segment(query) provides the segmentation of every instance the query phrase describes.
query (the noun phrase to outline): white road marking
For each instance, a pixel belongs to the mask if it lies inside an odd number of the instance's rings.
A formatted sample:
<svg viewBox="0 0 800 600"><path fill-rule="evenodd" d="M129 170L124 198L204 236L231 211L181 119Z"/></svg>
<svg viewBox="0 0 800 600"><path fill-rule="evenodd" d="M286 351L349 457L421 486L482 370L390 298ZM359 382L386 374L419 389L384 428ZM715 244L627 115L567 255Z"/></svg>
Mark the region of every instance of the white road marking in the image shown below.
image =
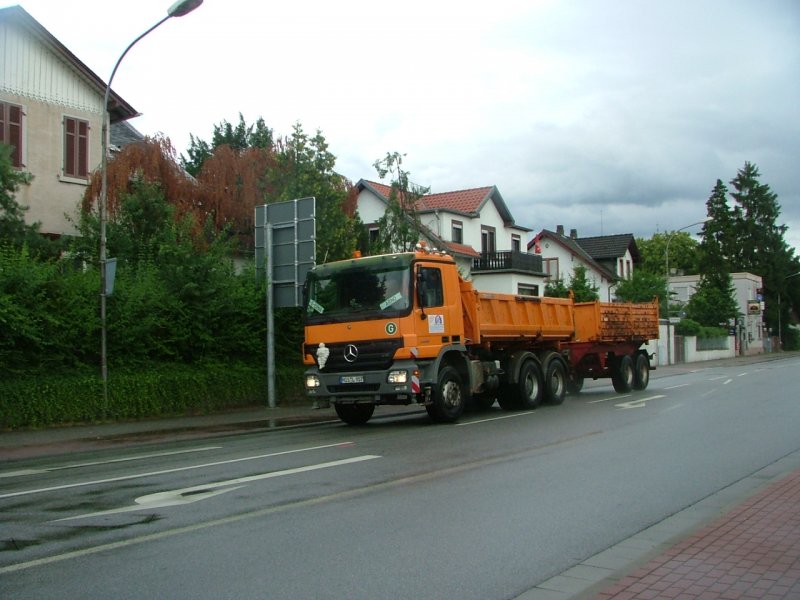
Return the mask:
<svg viewBox="0 0 800 600"><path fill-rule="evenodd" d="M591 401L587 402L587 404L591 404L610 401L611 400L617 400L623 398L631 397L631 394L627 394L623 395L619 395L613 396L606 398Z"/></svg>
<svg viewBox="0 0 800 600"><path fill-rule="evenodd" d="M737 377L740 377L745 376L749 373L746 372L744 372L737 375Z"/></svg>
<svg viewBox="0 0 800 600"><path fill-rule="evenodd" d="M680 384L672 386L665 387L664 389L668 389L668 390L672 389L676 389L684 387L687 387L691 384L685 383L684 384Z"/></svg>
<svg viewBox="0 0 800 600"><path fill-rule="evenodd" d="M652 400L663 398L666 396L664 395L657 395L649 397L633 400L628 402L616 404L614 406L621 409L640 408L646 406L646 402Z"/></svg>
<svg viewBox="0 0 800 600"><path fill-rule="evenodd" d="M730 383L734 380L729 378L728 380L727 378L727 380L723 382L723 385L731 384Z"/></svg>
<svg viewBox="0 0 800 600"><path fill-rule="evenodd" d="M145 495L135 499L136 505L59 519L51 522L61 522L79 519L144 510L150 510L165 507L189 504L240 488L246 483L345 465L381 458L377 455L364 455L346 459L259 474L224 481L208 483L181 489L172 490Z"/></svg>
<svg viewBox="0 0 800 600"><path fill-rule="evenodd" d="M69 464L55 467L40 469L30 469L14 471L0 472L0 478L5 478L36 474L46 473L55 471L101 465L163 457L189 453L210 451L222 448L221 446L214 446L167 452L156 453L134 456L124 457L102 461L89 462Z"/></svg>
<svg viewBox="0 0 800 600"><path fill-rule="evenodd" d="M15 497L60 490L123 481L140 478L216 466L291 454L335 447L351 446L353 442L342 442L340 443L332 444L266 454L189 466L143 473L75 483L21 491L4 494L0 494L0 499Z"/></svg>
<svg viewBox="0 0 800 600"><path fill-rule="evenodd" d="M471 425L488 422L505 419L521 417L530 415L534 414L531 410L526 412L520 412L494 417L473 421L468 422L456 423L456 426L464 426Z"/></svg>

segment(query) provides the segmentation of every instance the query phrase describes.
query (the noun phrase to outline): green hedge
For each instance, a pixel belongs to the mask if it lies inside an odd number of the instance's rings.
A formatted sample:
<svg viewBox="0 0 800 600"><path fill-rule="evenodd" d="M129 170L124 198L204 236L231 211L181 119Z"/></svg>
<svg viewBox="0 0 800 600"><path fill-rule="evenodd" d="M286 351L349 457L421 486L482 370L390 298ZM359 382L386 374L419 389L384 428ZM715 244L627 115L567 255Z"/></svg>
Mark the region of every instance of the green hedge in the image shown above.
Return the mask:
<svg viewBox="0 0 800 600"><path fill-rule="evenodd" d="M267 386L265 368L238 364L208 364L200 365L161 364L137 371L110 371L108 381L108 405L104 406L102 382L98 375L87 373L30 378L0 379L0 429L32 428L60 424L98 422L104 420L128 420L190 414L203 414L238 407L267 405ZM303 400L301 367L279 367L276 373L276 393L278 404L289 404Z"/></svg>
<svg viewBox="0 0 800 600"><path fill-rule="evenodd" d="M695 336L699 338L704 338L727 337L729 334L728 329L720 327L714 327L704 326L697 322L689 318L685 318L675 325L675 333L678 335L691 336Z"/></svg>

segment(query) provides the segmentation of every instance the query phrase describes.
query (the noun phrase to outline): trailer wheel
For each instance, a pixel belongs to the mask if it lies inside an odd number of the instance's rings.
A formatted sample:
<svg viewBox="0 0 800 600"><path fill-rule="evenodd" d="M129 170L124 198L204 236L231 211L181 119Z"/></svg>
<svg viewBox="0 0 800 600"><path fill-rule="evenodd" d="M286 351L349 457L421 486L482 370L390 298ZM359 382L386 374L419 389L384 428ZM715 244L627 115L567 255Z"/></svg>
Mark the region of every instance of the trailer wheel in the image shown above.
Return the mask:
<svg viewBox="0 0 800 600"><path fill-rule="evenodd" d="M551 405L559 405L563 403L565 397L567 385L567 379L566 368L560 358L553 356L546 364L546 368L544 382L544 402Z"/></svg>
<svg viewBox="0 0 800 600"><path fill-rule="evenodd" d="M368 422L374 412L375 405L371 403L340 403L336 402L334 406L336 413L342 421L350 425L362 425Z"/></svg>
<svg viewBox="0 0 800 600"><path fill-rule="evenodd" d="M427 407L429 415L438 422L455 422L461 415L464 409L466 400L466 394L458 371L453 366L444 366L440 371L432 405Z"/></svg>
<svg viewBox="0 0 800 600"><path fill-rule="evenodd" d="M649 360L646 354L640 352L636 355L634 363L635 363L634 379L633 384L633 389L638 390L645 390L649 384L650 370Z"/></svg>
<svg viewBox="0 0 800 600"><path fill-rule="evenodd" d="M584 383L584 377L575 375L569 378L567 382L567 392L570 394L578 394L582 390Z"/></svg>
<svg viewBox="0 0 800 600"><path fill-rule="evenodd" d="M521 367L516 389L517 405L523 409L534 409L538 407L542 398L542 373L538 363L533 360L526 360Z"/></svg>
<svg viewBox="0 0 800 600"><path fill-rule="evenodd" d="M616 392L621 393L626 393L631 391L634 381L634 366L632 358L628 354L618 358L612 370L612 383Z"/></svg>

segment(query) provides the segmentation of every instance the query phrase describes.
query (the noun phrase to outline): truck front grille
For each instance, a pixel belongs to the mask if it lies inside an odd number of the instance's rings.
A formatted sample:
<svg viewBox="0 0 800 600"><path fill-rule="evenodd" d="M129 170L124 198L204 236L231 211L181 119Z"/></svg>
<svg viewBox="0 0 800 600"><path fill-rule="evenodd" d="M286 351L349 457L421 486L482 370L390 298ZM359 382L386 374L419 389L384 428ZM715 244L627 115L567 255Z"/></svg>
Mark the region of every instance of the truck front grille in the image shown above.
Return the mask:
<svg viewBox="0 0 800 600"><path fill-rule="evenodd" d="M403 343L402 339L392 339L390 340L380 340L356 341L344 343L334 343L327 346L330 353L322 372L342 372L384 370L391 366L396 350L401 347ZM316 355L318 344L306 344L303 352L314 357L318 365L318 360Z"/></svg>

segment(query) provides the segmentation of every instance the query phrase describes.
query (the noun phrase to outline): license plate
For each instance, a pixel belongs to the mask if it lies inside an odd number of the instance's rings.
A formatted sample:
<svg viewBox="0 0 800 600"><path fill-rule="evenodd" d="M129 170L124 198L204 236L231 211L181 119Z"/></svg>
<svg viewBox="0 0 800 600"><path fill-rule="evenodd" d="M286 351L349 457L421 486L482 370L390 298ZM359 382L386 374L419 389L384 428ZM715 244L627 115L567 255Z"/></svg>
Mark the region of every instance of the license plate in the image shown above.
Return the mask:
<svg viewBox="0 0 800 600"><path fill-rule="evenodd" d="M363 383L364 379L363 375L353 375L349 376L340 376L340 384L348 384Z"/></svg>

